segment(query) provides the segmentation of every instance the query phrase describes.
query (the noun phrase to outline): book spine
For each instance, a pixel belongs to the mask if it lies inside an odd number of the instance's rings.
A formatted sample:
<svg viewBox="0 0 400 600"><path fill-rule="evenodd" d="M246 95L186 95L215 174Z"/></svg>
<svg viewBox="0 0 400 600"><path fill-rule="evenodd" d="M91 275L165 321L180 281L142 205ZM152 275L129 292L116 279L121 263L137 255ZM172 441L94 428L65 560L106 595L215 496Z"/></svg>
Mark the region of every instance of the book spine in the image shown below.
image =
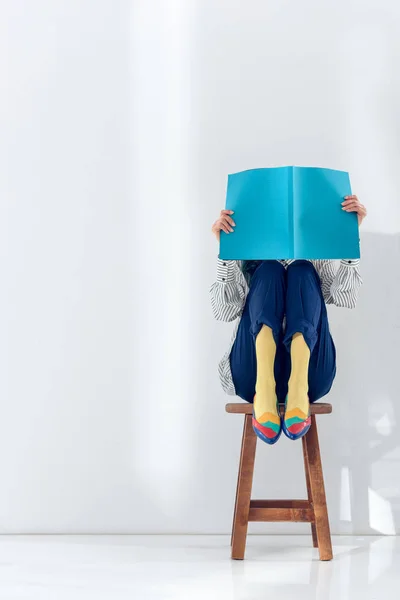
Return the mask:
<svg viewBox="0 0 400 600"><path fill-rule="evenodd" d="M288 239L288 248L289 254L288 258L296 258L294 250L295 250L294 237L294 208L293 204L294 188L293 175L294 177L294 167L289 167L288 176Z"/></svg>

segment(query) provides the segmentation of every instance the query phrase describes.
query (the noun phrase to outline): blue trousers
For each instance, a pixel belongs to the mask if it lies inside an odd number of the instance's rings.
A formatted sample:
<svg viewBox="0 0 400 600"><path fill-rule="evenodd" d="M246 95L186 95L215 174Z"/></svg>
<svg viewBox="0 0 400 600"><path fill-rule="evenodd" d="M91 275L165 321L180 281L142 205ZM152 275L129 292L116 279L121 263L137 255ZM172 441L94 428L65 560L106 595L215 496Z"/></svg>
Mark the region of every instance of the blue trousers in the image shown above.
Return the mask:
<svg viewBox="0 0 400 600"><path fill-rule="evenodd" d="M312 263L304 260L298 260L290 264L287 269L277 261L269 260L260 262L252 277L248 294L235 341L230 354L230 366L237 395L249 402L253 402L257 371L255 339L264 324L271 328L277 347L274 369L277 395L280 402L284 402L287 392L291 368L290 347L292 336L297 332L302 333L311 353L310 357L308 377L310 402L314 402L328 393L331 388L336 372L336 351L329 329L326 305L322 295L320 279ZM285 332L283 328L283 319L286 314Z"/></svg>

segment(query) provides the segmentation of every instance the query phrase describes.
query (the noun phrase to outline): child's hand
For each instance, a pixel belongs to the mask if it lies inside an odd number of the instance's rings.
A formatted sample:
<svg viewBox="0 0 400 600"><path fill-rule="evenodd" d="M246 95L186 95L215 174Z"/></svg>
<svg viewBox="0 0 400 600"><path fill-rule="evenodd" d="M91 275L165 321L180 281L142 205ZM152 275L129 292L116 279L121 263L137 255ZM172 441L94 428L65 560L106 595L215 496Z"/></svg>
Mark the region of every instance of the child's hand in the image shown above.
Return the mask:
<svg viewBox="0 0 400 600"><path fill-rule="evenodd" d="M364 205L362 205L356 195L352 195L344 197L344 201L342 203L342 210L345 210L347 212L356 212L358 217L358 223L360 226L367 213L367 211Z"/></svg>
<svg viewBox="0 0 400 600"><path fill-rule="evenodd" d="M220 238L220 232L222 229L225 233L229 233L234 231L233 227L236 225L232 218L228 215L234 214L234 211L228 210L221 210L220 216L215 222L212 227L212 232L216 237L219 242Z"/></svg>

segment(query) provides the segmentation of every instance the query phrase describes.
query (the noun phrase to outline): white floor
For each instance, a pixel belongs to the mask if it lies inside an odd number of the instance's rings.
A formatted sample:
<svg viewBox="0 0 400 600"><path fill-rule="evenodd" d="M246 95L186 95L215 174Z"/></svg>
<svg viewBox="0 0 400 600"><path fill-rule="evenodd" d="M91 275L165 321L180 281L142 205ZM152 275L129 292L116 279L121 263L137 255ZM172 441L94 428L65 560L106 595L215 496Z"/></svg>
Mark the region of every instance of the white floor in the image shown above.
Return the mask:
<svg viewBox="0 0 400 600"><path fill-rule="evenodd" d="M193 600L255 600L275 597L279 600L331 600L398 600L400 596L400 537L333 537L334 560L330 562L319 562L318 551L310 547L311 536L253 536L249 536L245 561L232 561L229 557L229 536L0 536L0 600L12 600L18 598L41 600L145 600L150 599Z"/></svg>

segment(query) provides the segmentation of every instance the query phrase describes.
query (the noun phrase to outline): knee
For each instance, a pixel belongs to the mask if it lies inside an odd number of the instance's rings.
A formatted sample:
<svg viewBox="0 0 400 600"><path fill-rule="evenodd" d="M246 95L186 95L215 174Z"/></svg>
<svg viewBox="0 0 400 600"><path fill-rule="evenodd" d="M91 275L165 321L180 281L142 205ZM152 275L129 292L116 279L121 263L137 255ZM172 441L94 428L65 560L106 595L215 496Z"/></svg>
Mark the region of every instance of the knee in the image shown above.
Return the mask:
<svg viewBox="0 0 400 600"><path fill-rule="evenodd" d="M288 266L287 273L288 279L292 281L297 279L304 280L309 282L312 281L319 284L319 277L316 270L314 266L310 261L302 260L296 260Z"/></svg>
<svg viewBox="0 0 400 600"><path fill-rule="evenodd" d="M303 260L296 260L290 264L287 268L288 272L316 272L314 266L311 261L301 259Z"/></svg>
<svg viewBox="0 0 400 600"><path fill-rule="evenodd" d="M254 274L255 278L267 280L269 281L273 278L280 279L285 276L285 268L282 263L276 260L263 260L256 270Z"/></svg>

